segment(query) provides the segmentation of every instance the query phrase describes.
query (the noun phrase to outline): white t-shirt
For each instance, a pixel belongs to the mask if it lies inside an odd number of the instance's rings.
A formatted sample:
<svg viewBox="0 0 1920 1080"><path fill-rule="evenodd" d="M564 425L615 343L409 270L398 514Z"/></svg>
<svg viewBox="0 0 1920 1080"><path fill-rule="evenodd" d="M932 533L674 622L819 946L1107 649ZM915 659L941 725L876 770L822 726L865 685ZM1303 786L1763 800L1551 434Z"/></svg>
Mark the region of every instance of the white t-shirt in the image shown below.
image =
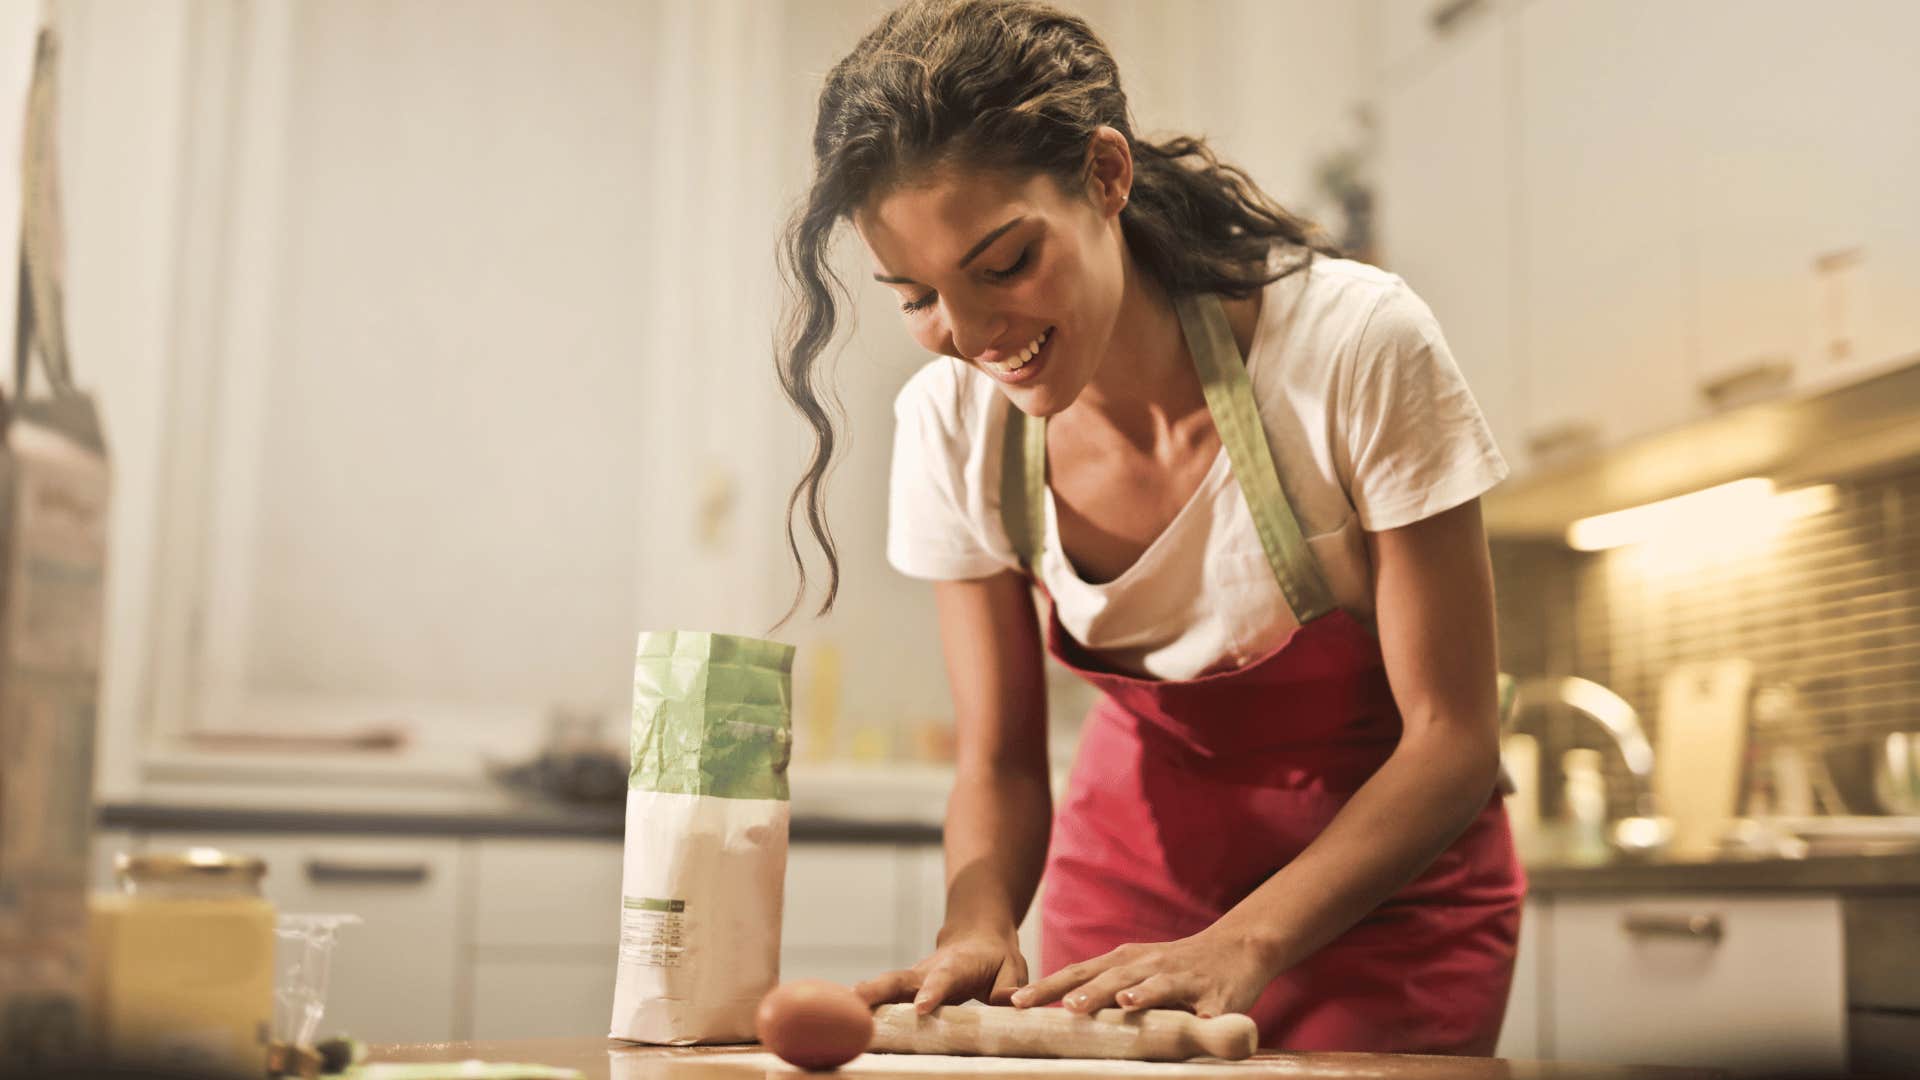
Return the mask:
<svg viewBox="0 0 1920 1080"><path fill-rule="evenodd" d="M1481 495L1505 477L1508 469L1429 309L1398 276L1356 261L1315 257L1309 268L1267 285L1247 361L1250 382L1284 490L1338 605L1370 622L1372 576L1362 530L1382 531L1417 522ZM1052 494L1045 501L1045 544L1038 572L1065 630L1117 671L1177 681L1245 665L1266 655L1298 625L1273 574L1223 447L1189 502L1132 566L1111 582L1086 583L1062 552ZM889 562L908 576L936 580L975 579L1020 566L1001 519L1001 439L1010 404L988 376L955 359L938 356L916 373L897 396L888 547Z"/></svg>

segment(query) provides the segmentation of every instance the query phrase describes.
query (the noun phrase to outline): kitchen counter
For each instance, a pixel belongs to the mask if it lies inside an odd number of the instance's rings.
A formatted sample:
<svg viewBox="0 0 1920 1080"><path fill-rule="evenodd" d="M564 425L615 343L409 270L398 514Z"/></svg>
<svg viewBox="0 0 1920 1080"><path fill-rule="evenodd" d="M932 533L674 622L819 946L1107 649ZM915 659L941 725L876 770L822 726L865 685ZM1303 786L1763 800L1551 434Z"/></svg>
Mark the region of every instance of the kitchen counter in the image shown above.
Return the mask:
<svg viewBox="0 0 1920 1080"><path fill-rule="evenodd" d="M625 810L615 807L572 806L532 801L499 803L476 801L473 806L416 808L364 806L324 807L272 807L203 803L170 799L112 802L99 807L97 824L105 828L223 832L311 833L375 833L389 835L598 838L616 842L624 838ZM891 843L938 843L943 833L939 825L912 821L878 821L849 816L796 812L790 822L790 837L797 842L869 841Z"/></svg>
<svg viewBox="0 0 1920 1080"><path fill-rule="evenodd" d="M1142 1063L1106 1061L939 1057L914 1055L865 1055L839 1070L848 1075L903 1078L990 1076L1005 1078L1048 1078L1065 1076L1214 1077L1284 1077L1290 1080L1708 1080L1726 1075L1714 1070L1404 1055L1263 1052L1243 1062ZM370 1059L375 1062L456 1062L469 1059L540 1064L578 1069L589 1080L731 1080L800 1073L755 1046L678 1048L639 1046L602 1038L493 1042L442 1043L376 1047Z"/></svg>
<svg viewBox="0 0 1920 1080"><path fill-rule="evenodd" d="M542 837L621 840L625 811L614 806L573 806L495 791L413 805L384 804L356 793L347 801L338 789L313 799L267 801L259 797L208 798L205 793L151 796L108 803L99 808L99 825L106 828L218 832L339 833L481 837ZM1785 890L1866 892L1920 890L1920 852L1820 855L1802 858L1729 858L1714 860L1615 860L1592 865L1534 863L1526 869L1535 895L1703 891ZM790 834L794 842L860 842L935 845L941 840L940 807L897 796L898 813L863 812L855 796L844 798L825 785L808 785L794 800ZM866 790L866 777L847 782L855 791Z"/></svg>
<svg viewBox="0 0 1920 1080"><path fill-rule="evenodd" d="M1821 855L1799 858L1757 857L1704 860L1619 859L1592 865L1528 865L1529 890L1536 895L1593 893L1771 891L1920 891L1920 853L1906 853Z"/></svg>

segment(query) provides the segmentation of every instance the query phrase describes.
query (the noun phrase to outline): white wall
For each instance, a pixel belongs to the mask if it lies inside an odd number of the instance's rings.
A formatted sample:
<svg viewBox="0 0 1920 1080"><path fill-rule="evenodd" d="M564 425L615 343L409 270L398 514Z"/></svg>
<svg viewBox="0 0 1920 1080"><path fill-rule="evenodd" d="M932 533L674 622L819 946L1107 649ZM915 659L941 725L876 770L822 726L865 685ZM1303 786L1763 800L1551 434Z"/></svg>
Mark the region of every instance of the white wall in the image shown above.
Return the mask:
<svg viewBox="0 0 1920 1080"><path fill-rule="evenodd" d="M102 391L124 471L116 532L110 731L130 734L161 690L180 689L187 723L409 712L422 717L492 716L522 728L556 703L625 710L633 632L642 627L696 627L760 634L786 606L792 584L779 516L808 446L804 427L779 398L768 355L779 305L772 256L778 226L806 181L811 117L820 77L887 5L870 0L475 3L380 0L172 3L107 21L99 0L65 0L89 87L70 96L75 337L82 369ZM1312 212L1311 162L1342 142L1362 82L1360 14L1341 0L1144 4L1078 3L1119 54L1142 132L1201 131L1287 203ZM885 727L948 712L928 587L893 574L882 558L892 396L921 361L885 291L863 286L864 256L847 234L840 259L860 306L837 365L850 446L830 488L845 584L832 619L795 622L781 635L808 648L831 639L845 654L844 714ZM206 70L225 57L240 104L209 111ZM200 517L200 529L166 549L163 506ZM190 220L219 196L197 169L232 187L225 221ZM233 117L229 143L199 127L208 115ZM166 650L205 631L201 656ZM113 185L128 174L155 177L145 190ZM144 671L141 634L161 659Z"/></svg>

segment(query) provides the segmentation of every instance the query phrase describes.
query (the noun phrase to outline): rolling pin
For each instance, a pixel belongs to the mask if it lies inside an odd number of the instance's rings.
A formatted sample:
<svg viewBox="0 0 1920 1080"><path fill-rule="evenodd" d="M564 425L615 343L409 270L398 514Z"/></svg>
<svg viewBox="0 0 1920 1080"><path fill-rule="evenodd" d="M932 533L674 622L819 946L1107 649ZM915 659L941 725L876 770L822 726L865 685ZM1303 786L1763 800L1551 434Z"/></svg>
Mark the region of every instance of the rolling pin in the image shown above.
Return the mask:
<svg viewBox="0 0 1920 1080"><path fill-rule="evenodd" d="M920 1016L910 1004L879 1005L874 1012L875 1027L870 1052L971 1055L1038 1058L1095 1058L1169 1062L1204 1056L1230 1060L1247 1059L1257 1048L1257 1028L1252 1018L1238 1013L1203 1019L1184 1011L1103 1009L1089 1016L1051 1007L1019 1009L1008 1006L968 1005L940 1007Z"/></svg>

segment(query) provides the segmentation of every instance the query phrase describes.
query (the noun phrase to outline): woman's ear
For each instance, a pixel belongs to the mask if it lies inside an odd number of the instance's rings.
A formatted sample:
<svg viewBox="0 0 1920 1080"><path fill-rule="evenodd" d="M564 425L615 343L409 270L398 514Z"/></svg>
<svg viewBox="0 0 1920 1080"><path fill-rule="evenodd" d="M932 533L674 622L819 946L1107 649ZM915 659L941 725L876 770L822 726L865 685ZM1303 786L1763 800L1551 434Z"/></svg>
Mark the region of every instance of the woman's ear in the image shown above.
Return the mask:
<svg viewBox="0 0 1920 1080"><path fill-rule="evenodd" d="M1110 126L1102 125L1089 139L1086 168L1087 184L1086 191L1090 201L1106 216L1117 215L1127 203L1132 185L1133 173L1131 149L1125 136Z"/></svg>

